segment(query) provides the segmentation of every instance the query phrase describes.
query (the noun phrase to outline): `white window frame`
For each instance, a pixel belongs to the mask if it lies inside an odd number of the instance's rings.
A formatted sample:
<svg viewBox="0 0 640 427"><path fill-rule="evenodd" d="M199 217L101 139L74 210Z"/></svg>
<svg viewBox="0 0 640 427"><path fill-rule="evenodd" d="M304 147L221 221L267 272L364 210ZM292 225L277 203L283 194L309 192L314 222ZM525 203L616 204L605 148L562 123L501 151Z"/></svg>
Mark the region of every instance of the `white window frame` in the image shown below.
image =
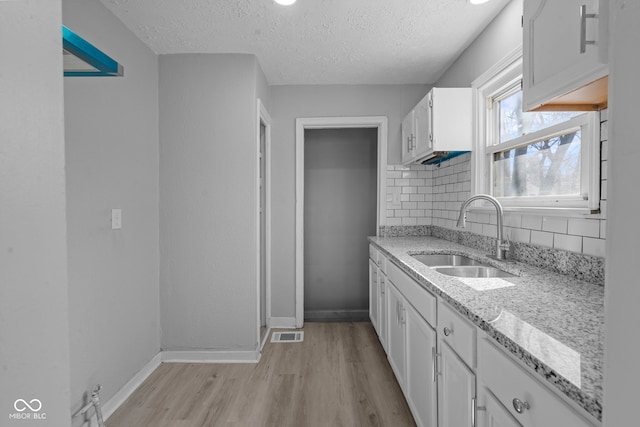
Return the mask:
<svg viewBox="0 0 640 427"><path fill-rule="evenodd" d="M495 110L490 104L494 99L504 94L522 79L522 49L518 48L482 75L473 81L475 130L471 162L472 166L472 181L471 186L472 194L492 194L493 186L491 170L494 153L567 133L573 130L581 129L581 189L583 194L579 196L537 197L499 197L498 199L507 211L539 211L546 214L552 213L564 215L574 213L582 215L599 213L600 205L600 124L598 112L588 112L563 123L526 135L496 146L488 146L487 142L497 137L497 131L495 124Z"/></svg>

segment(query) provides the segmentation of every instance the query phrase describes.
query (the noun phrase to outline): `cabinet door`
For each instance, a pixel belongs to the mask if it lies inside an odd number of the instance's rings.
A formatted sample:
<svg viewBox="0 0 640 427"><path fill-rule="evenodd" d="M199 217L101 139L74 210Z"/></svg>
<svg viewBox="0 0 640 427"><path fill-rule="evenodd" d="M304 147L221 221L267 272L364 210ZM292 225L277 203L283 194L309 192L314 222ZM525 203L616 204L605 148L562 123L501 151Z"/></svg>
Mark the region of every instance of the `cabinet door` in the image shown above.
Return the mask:
<svg viewBox="0 0 640 427"><path fill-rule="evenodd" d="M435 380L435 366L436 332L428 324L412 307L408 305L406 312L406 395L408 404L414 416L416 423L419 427L437 427L437 388Z"/></svg>
<svg viewBox="0 0 640 427"><path fill-rule="evenodd" d="M439 341L440 351L440 360L439 366L440 370L438 402L439 427L459 427L472 426L472 422L475 415L475 374L459 359L455 353L446 343Z"/></svg>
<svg viewBox="0 0 640 427"><path fill-rule="evenodd" d="M402 120L402 154L401 159L403 164L409 163L414 157L414 151L413 147L414 143L414 109Z"/></svg>
<svg viewBox="0 0 640 427"><path fill-rule="evenodd" d="M369 316L372 323L379 336L378 297L378 268L376 264L369 258Z"/></svg>
<svg viewBox="0 0 640 427"><path fill-rule="evenodd" d="M484 416L484 427L522 427L522 426L496 398L489 390L483 387L479 391L479 401L484 403L485 407Z"/></svg>
<svg viewBox="0 0 640 427"><path fill-rule="evenodd" d="M378 295L379 301L378 305L379 309L378 316L378 335L382 345L386 352L387 350L387 317L386 288L386 276L382 272L378 271Z"/></svg>
<svg viewBox="0 0 640 427"><path fill-rule="evenodd" d="M405 331L403 321L403 299L401 295L391 282L387 282L386 294L387 298L387 353L390 364L402 389L404 390L405 380Z"/></svg>
<svg viewBox="0 0 640 427"><path fill-rule="evenodd" d="M414 108L415 144L414 156L418 158L431 153L434 150L431 142L432 137L430 132L431 116L430 99L431 101L431 92L420 101L420 103Z"/></svg>
<svg viewBox="0 0 640 427"><path fill-rule="evenodd" d="M608 71L607 60L607 40L606 33L608 16L606 0L564 0L560 1L528 0L524 2L523 41L523 107L525 111L529 110L606 75ZM581 8L584 4L587 14L597 14L599 18L581 18ZM595 41L594 45L584 43L580 40Z"/></svg>

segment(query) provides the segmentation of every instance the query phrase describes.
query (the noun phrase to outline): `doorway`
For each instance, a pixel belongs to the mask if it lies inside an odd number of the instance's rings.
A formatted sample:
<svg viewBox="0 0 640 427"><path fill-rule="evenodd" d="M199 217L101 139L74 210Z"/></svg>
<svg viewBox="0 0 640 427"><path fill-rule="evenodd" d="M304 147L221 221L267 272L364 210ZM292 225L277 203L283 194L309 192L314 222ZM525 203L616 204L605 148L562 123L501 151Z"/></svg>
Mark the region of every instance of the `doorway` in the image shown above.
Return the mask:
<svg viewBox="0 0 640 427"><path fill-rule="evenodd" d="M377 158L376 194L375 213L375 230L372 234L376 235L380 227L385 222L387 147L387 117L328 117L326 118L296 118L296 244L295 263L296 267L295 274L295 319L296 327L301 328L304 324L305 300L305 268L304 264L305 242L304 212L305 200L305 176L304 172L305 148L305 130L312 129L336 129L375 128L377 135L377 146L376 150ZM364 242L366 246L366 237L363 237Z"/></svg>
<svg viewBox="0 0 640 427"><path fill-rule="evenodd" d="M260 351L265 343L269 333L268 325L270 316L270 252L271 248L270 217L271 210L270 201L271 184L270 175L271 122L271 117L259 98L257 104L257 184L258 188L257 213L257 228L258 232L257 247L257 321L257 338Z"/></svg>
<svg viewBox="0 0 640 427"><path fill-rule="evenodd" d="M376 234L377 168L377 130L373 128L345 128L339 129L305 129L304 215L304 321L368 321L368 249L367 236Z"/></svg>

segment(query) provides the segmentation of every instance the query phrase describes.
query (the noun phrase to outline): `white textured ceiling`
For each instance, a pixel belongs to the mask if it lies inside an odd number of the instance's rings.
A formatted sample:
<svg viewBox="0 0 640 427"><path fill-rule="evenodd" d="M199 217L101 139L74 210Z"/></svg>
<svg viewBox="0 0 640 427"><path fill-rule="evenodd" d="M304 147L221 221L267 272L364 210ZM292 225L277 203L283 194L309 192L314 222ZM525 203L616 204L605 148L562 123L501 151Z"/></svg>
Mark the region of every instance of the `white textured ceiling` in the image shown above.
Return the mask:
<svg viewBox="0 0 640 427"><path fill-rule="evenodd" d="M299 0L293 6L283 7L270 0L101 0L118 18L157 54L186 53L251 53L256 55L270 85L297 84L371 84L434 83L450 64L504 7L510 0L493 0L483 5L474 6L463 0Z"/></svg>

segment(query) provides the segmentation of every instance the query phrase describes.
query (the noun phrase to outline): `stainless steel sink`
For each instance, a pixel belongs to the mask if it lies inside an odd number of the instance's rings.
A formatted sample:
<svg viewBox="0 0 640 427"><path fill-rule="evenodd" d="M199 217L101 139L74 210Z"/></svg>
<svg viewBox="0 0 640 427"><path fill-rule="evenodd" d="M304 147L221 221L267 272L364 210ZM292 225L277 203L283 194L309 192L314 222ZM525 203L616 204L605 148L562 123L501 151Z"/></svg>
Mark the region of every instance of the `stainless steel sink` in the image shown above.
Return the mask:
<svg viewBox="0 0 640 427"><path fill-rule="evenodd" d="M487 265L462 255L450 254L417 254L411 256L422 263L430 267L439 266L480 266Z"/></svg>
<svg viewBox="0 0 640 427"><path fill-rule="evenodd" d="M455 266L451 267L438 267L434 269L440 273L451 276L469 278L486 278L509 277L516 277L514 275L494 267L486 266Z"/></svg>

